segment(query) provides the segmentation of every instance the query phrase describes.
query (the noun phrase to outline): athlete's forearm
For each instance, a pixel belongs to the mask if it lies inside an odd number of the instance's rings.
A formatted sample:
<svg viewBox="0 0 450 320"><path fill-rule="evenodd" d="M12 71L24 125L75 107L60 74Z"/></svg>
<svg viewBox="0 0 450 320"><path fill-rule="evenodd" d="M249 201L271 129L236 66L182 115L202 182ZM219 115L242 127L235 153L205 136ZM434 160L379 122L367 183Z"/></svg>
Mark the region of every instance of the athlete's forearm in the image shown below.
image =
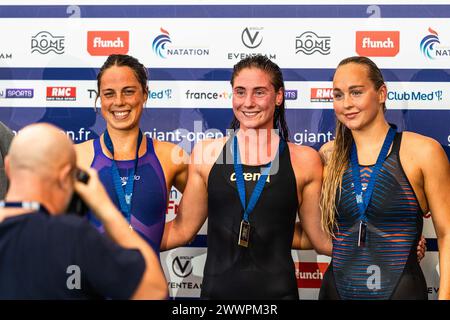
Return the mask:
<svg viewBox="0 0 450 320"><path fill-rule="evenodd" d="M165 226L163 235L160 248L161 251L164 251L176 248L185 245L195 237L195 234L188 234L177 224L176 217L175 219L166 223Z"/></svg>
<svg viewBox="0 0 450 320"><path fill-rule="evenodd" d="M302 245L302 241L303 231L301 227L301 223L299 222L298 221L295 225L294 234L292 244L292 249L300 250L305 249L312 249L312 245L311 248L303 248Z"/></svg>
<svg viewBox="0 0 450 320"><path fill-rule="evenodd" d="M292 249L301 250L316 250L317 253L326 255L331 256L332 252L332 245L331 240L327 239L322 241L321 246L314 247L312 243L306 233L302 228L300 222L297 222L295 226L295 230L292 245Z"/></svg>

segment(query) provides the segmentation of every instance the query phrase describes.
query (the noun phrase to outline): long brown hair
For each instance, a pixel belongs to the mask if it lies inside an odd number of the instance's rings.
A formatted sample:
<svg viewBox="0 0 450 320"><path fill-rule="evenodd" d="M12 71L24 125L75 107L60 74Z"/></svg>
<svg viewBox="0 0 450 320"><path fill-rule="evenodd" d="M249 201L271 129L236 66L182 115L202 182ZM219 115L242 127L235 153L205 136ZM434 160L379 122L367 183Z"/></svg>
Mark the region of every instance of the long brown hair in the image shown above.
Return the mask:
<svg viewBox="0 0 450 320"><path fill-rule="evenodd" d="M349 129L336 118L336 127L334 143L330 158L326 162L326 172L322 186L320 204L322 215L321 223L324 230L329 234L334 236L334 229L337 225L336 220L337 209L336 204L339 200L341 193L343 175L348 166L348 161L353 140L351 130ZM385 83L381 71L373 61L366 57L358 56L354 56L342 60L338 65L338 67L351 63L362 65L366 67L368 78L373 84L376 90L380 89ZM387 110L384 102L383 104L383 111Z"/></svg>

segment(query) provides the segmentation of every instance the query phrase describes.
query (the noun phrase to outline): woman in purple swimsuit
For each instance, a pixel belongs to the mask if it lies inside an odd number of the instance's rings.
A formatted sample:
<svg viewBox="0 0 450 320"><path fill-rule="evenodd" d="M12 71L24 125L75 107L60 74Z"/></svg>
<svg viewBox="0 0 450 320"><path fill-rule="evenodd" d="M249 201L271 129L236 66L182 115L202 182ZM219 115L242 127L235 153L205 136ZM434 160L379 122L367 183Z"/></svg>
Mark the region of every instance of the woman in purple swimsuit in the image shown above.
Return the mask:
<svg viewBox="0 0 450 320"><path fill-rule="evenodd" d="M100 178L113 201L128 221L130 228L136 231L148 241L156 252L158 252L164 228L165 218L169 192L173 186L183 193L186 184L188 155L181 148L171 143L154 140L144 135L140 129L139 125L143 109L148 97L148 77L146 68L135 58L127 55L110 55L101 68L97 77L97 99L100 98L102 115L106 122L106 130L99 138L76 145L78 164L81 168L92 167L98 170ZM101 232L104 227L90 214L89 218Z"/></svg>

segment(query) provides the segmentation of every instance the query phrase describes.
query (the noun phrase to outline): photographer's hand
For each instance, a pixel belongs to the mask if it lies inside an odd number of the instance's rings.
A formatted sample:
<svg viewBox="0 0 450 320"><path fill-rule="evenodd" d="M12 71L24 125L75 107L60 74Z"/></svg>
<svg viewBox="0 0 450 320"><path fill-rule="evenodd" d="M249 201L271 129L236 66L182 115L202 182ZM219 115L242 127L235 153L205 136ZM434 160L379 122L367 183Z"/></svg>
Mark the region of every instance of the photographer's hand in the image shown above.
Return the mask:
<svg viewBox="0 0 450 320"><path fill-rule="evenodd" d="M76 181L75 186L76 191L103 224L105 231L112 240L121 246L127 248L136 248L140 250L146 262L146 270L136 291L133 296L134 299L165 299L168 295L168 291L164 274L161 267L159 260L155 253L150 247L146 241L141 238L138 234L128 227L128 223L116 207L111 200L98 176L96 169L90 168L86 170L90 177L87 183Z"/></svg>
<svg viewBox="0 0 450 320"><path fill-rule="evenodd" d="M87 205L94 213L99 220L103 223L106 218L107 220L109 216L117 216L117 215L121 218L123 218L111 200L104 187L101 181L99 180L97 170L90 168L85 170L89 176L87 183L85 183L78 181L75 182L75 190L80 196Z"/></svg>

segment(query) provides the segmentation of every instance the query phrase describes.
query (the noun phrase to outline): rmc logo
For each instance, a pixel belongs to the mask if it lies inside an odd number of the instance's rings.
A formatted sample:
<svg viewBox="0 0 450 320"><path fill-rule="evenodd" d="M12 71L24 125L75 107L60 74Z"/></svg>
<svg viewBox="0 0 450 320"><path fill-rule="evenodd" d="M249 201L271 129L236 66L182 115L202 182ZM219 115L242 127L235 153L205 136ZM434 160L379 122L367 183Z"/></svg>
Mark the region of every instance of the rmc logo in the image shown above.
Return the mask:
<svg viewBox="0 0 450 320"><path fill-rule="evenodd" d="M47 87L47 91L46 100L49 101L75 101L76 99L76 87Z"/></svg>
<svg viewBox="0 0 450 320"><path fill-rule="evenodd" d="M192 256L177 256L172 262L172 269L175 275L179 277L184 278L188 277L192 272L193 271L193 267L191 261Z"/></svg>

